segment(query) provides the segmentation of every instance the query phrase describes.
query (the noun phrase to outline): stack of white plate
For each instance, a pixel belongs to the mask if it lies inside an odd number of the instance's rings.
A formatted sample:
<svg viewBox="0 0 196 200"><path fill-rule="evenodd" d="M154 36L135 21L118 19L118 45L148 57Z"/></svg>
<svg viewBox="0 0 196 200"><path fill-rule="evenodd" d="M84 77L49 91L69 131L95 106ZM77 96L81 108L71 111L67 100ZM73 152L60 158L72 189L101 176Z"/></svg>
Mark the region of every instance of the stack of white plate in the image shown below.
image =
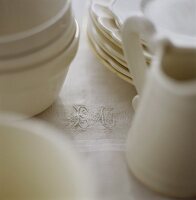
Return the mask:
<svg viewBox="0 0 196 200"><path fill-rule="evenodd" d="M69 66L76 53L78 47L79 31L77 23L72 13L71 4L69 0L14 0L2 0L0 3L0 83L0 111L11 112L16 112L31 116L35 115L43 111L52 104L56 97L57 97L65 79Z"/></svg>
<svg viewBox="0 0 196 200"><path fill-rule="evenodd" d="M128 15L129 9L131 5L127 5L130 3L126 0L92 0L89 9L89 17L88 22L87 33L90 45L98 58L105 66L121 78L127 82L132 83L132 75L128 68L124 55L122 45L121 31L122 25L125 19ZM140 41L143 47L144 55L145 55L147 64L150 64L152 57L152 55L148 49L145 41Z"/></svg>

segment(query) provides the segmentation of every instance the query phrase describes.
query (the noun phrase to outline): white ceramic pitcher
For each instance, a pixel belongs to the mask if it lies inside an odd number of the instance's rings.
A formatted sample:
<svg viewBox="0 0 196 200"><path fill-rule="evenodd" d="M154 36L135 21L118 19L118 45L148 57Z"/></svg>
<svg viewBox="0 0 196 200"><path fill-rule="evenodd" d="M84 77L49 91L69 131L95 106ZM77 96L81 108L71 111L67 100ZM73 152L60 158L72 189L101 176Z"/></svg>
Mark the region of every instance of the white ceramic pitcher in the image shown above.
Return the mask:
<svg viewBox="0 0 196 200"><path fill-rule="evenodd" d="M135 116L128 138L127 151L127 157L129 166L135 176L146 185L156 191L169 196L182 197L191 197L196 196L196 48L189 47L185 48L175 46L167 40L161 40L158 45L158 49L155 58L151 67L147 74L147 78Z"/></svg>
<svg viewBox="0 0 196 200"><path fill-rule="evenodd" d="M145 75L147 68L141 45L141 40L146 42L148 47L153 55L155 53L153 40L157 40L157 38L167 38L172 41L175 45L182 47L187 46L196 46L196 27L195 23L196 17L196 1L194 0L152 0L131 0L133 5L130 9L130 12L124 24L122 33L123 35L123 44L124 48L125 56L128 62L128 66L133 76L133 80L137 90L138 94L141 94L145 80Z"/></svg>

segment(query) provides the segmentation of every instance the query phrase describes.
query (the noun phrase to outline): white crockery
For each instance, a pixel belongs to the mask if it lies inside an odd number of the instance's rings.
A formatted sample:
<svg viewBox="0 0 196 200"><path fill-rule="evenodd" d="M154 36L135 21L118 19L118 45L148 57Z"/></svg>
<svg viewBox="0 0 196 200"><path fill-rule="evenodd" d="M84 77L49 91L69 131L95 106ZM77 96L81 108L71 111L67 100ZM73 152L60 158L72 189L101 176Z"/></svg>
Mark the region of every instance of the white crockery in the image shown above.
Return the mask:
<svg viewBox="0 0 196 200"><path fill-rule="evenodd" d="M195 138L196 130L195 122L196 116L196 47L179 47L172 44L168 40L159 41L156 56L150 69L147 74L147 80L140 98L139 106L134 100L133 105L137 107L137 111L127 140L127 158L129 166L135 176L148 187L158 192L168 196L183 198L188 197L196 197L196 142Z"/></svg>
<svg viewBox="0 0 196 200"><path fill-rule="evenodd" d="M110 10L113 14L120 27L121 27L126 20L130 15L134 11L138 8L139 2L141 2L141 0L115 0L110 4L109 8Z"/></svg>
<svg viewBox="0 0 196 200"><path fill-rule="evenodd" d="M96 49L96 53L98 53L103 59L107 60L107 61L114 69L123 74L126 76L130 77L131 79L131 76L127 68L122 65L117 61L101 48L100 44L96 39L91 26L89 26L88 29L88 34L91 40L91 41L95 47Z"/></svg>
<svg viewBox="0 0 196 200"><path fill-rule="evenodd" d="M74 40L74 39L79 33L79 29L77 21L74 18L74 22L71 26L72 32L74 31L75 32L68 37L66 33L67 32L64 32L58 37L53 41L52 41L46 45L39 49L30 53L25 54L25 53L22 54L18 56L14 56L9 58L4 58L0 59L0 72L9 72L18 70L31 68L36 65L43 62L44 60L48 60L58 55L60 52L67 51Z"/></svg>
<svg viewBox="0 0 196 200"><path fill-rule="evenodd" d="M17 0L13 2L9 0L4 0L0 2L0 27L1 25L0 34L0 58L22 55L20 54L25 53L29 53L43 47L57 38L63 33L69 37L74 34L72 26L74 22L70 1L64 0L60 0L54 1L50 0L32 1ZM70 43L68 39L66 44Z"/></svg>
<svg viewBox="0 0 196 200"><path fill-rule="evenodd" d="M93 51L102 64L108 68L108 69L119 77L127 82L132 84L132 79L129 73L129 76L127 76L124 74L124 70L122 66L112 58L105 52L99 46L91 35L90 31L88 31L88 38L90 46L91 46ZM127 70L126 73L128 73Z"/></svg>
<svg viewBox="0 0 196 200"><path fill-rule="evenodd" d="M52 18L59 13L66 4L66 9L68 9L69 5L69 1L67 0L33 0L35 1L27 0L15 0L14 2L11 0L1 0L0 5L0 23L1 25L0 36L14 35L15 34L29 30L42 24L46 22Z"/></svg>
<svg viewBox="0 0 196 200"><path fill-rule="evenodd" d="M112 42L116 45L120 47L122 47L120 32L119 28L116 25L111 12L109 11L108 7L104 6L99 3L92 1L92 2L89 8L89 13L91 18L97 26L102 33Z"/></svg>
<svg viewBox="0 0 196 200"><path fill-rule="evenodd" d="M167 36L174 44L183 45L188 45L192 46L192 44L195 44L196 40L196 28L195 24L196 14L196 1L194 0L188 0L190 1L182 0L163 0L165 1L157 0L142 0L140 8L141 7L143 15L147 18L153 23L160 35Z"/></svg>
<svg viewBox="0 0 196 200"><path fill-rule="evenodd" d="M106 38L108 42L106 42L110 44L116 49L120 49L120 53L121 55L117 52L114 54L118 53L118 58L119 56L122 58L121 59L125 60L123 53L122 45L122 41L121 30L116 24L111 11L109 11L109 7L108 6L104 6L99 3L97 3L93 1L89 8L89 14L91 19L93 23L96 27L98 32ZM152 57L151 53L145 50L144 49L144 54L148 62L150 62L152 58ZM144 43L144 41L142 41L142 45L143 45L147 46Z"/></svg>
<svg viewBox="0 0 196 200"><path fill-rule="evenodd" d="M91 30L89 31L91 35L91 39L96 44L99 54L102 54L101 58L102 57L106 57L104 63L106 66L111 65L118 71L127 76L130 77L132 76L130 71L127 70L127 64L122 47L122 43L121 32L120 28L117 25L114 18L112 13L109 9L110 5L111 5L112 1L108 1L104 2L108 4L93 0L92 1L89 7L89 17L88 22ZM151 63L152 58L151 54L146 47L142 42L144 56L145 56L147 64ZM109 55L110 58L108 58Z"/></svg>
<svg viewBox="0 0 196 200"><path fill-rule="evenodd" d="M120 63L126 67L127 63L126 65L125 59L124 57L122 48L121 48L114 44L103 35L102 32L100 32L96 25L92 22L93 21L89 19L89 26L91 27L90 33L91 31L93 35L97 42L104 50L105 51L110 55L113 57Z"/></svg>
<svg viewBox="0 0 196 200"><path fill-rule="evenodd" d="M57 97L62 86L64 82L69 66L75 55L78 47L79 35L79 28L76 21L75 23L76 32L74 36L70 42L69 46L65 48L64 43L67 39L66 35L62 35L54 42L50 44L43 49L32 54L7 60L0 60L0 111L7 111L21 113L29 117L37 114L43 111L52 104Z"/></svg>
<svg viewBox="0 0 196 200"><path fill-rule="evenodd" d="M186 40L193 41L196 33L196 27L194 26L195 18L196 2L193 0L188 1L184 0L163 0L165 1L159 0L115 0L109 5L109 9L114 16L122 28L125 21L131 16L140 13L144 15L154 23L159 28L161 32L168 34L174 33L178 35L178 37L183 35L187 37ZM174 35L173 39L177 39L179 43L180 42Z"/></svg>
<svg viewBox="0 0 196 200"><path fill-rule="evenodd" d="M93 3L98 4L104 7L108 8L113 1L114 0L90 0L91 4L95 4Z"/></svg>
<svg viewBox="0 0 196 200"><path fill-rule="evenodd" d="M122 45L121 26L119 27L116 20L115 19L113 11L112 12L111 7L115 1L111 1L107 6L103 5L98 1L92 0L92 3L90 4L89 11L91 17L94 22L102 33L113 43L121 48L122 48ZM145 44L146 46L146 42L142 40L142 44ZM130 7L128 6L125 8L127 9ZM129 3L129 1L126 1L125 3L126 5L126 2ZM120 3L121 5L121 2Z"/></svg>
<svg viewBox="0 0 196 200"><path fill-rule="evenodd" d="M1 190L0 195L0 199L6 199L13 200L17 199L24 200L54 200L63 200L68 199L72 200L87 199L92 199L93 191L91 190L92 186L90 174L89 170L86 169L84 164L81 159L76 153L70 143L65 137L64 134L49 125L39 121L31 120L23 120L17 119L15 122L13 116L11 120L9 117L0 121L0 142L1 146L0 173Z"/></svg>
<svg viewBox="0 0 196 200"><path fill-rule="evenodd" d="M147 68L144 57L141 50L141 39L145 40L150 51L154 54L154 42L159 38L167 38L172 41L175 45L183 47L186 46L192 46L196 45L196 36L195 38L196 28L195 23L196 3L195 1L177 0L164 0L166 1L158 0L140 0L136 1L132 0L134 2L134 6L130 10L128 19L125 22L123 28L123 46L129 69L133 73L133 77L134 83L139 94L141 94L142 90L145 80L145 75ZM186 14L189 16L187 21L185 16Z"/></svg>

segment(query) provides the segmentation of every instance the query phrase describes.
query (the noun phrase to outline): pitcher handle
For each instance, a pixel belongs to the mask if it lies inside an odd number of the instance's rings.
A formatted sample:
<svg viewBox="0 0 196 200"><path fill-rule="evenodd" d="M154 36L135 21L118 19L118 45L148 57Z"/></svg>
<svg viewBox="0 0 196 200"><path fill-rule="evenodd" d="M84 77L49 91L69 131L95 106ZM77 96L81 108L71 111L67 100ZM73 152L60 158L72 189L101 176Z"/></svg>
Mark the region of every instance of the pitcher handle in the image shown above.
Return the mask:
<svg viewBox="0 0 196 200"><path fill-rule="evenodd" d="M138 93L139 94L141 94L144 84L146 76L147 66L142 47L141 42L141 33L146 35L145 36L149 39L148 41L152 40L149 38L153 38L156 31L154 25L147 19L141 14L136 14L138 15L133 15L128 18L125 22L123 26L122 33L122 38L123 46L125 57L128 63L128 67L133 76L133 81L135 86Z"/></svg>

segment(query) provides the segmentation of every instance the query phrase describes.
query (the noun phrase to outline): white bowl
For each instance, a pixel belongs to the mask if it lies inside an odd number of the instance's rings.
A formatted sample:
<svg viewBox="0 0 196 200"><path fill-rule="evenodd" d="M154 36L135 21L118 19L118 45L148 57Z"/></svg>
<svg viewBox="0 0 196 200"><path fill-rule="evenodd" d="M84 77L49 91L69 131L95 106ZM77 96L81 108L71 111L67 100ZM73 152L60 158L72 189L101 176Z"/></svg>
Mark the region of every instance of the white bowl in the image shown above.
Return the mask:
<svg viewBox="0 0 196 200"><path fill-rule="evenodd" d="M62 9L64 7L68 8L68 3L69 5L70 0L33 0L35 1L29 0L1 0L0 3L0 23L1 27L0 32L0 36L14 35L15 34L29 30L35 27L37 27L45 23L51 19L59 13Z"/></svg>
<svg viewBox="0 0 196 200"><path fill-rule="evenodd" d="M78 48L79 34L79 28L77 22L75 22L76 26L76 30L75 35L70 44L68 48L64 46L64 41L66 41L66 35L62 35L58 40L49 45L43 49L32 54L26 56L13 59L5 60L1 60L0 63L0 111L11 112L15 112L23 114L30 117L37 114L43 111L51 105L54 101L58 95L63 84L68 70L68 67L73 59L76 53Z"/></svg>
<svg viewBox="0 0 196 200"><path fill-rule="evenodd" d="M44 47L59 37L63 33L67 35L67 41L64 43L67 44L71 41L69 39L73 36L74 32L73 28L74 20L72 12L71 5L70 1L66 0L37 0L31 1L27 0L5 1L0 1L0 58L9 58L13 56L30 53Z"/></svg>
<svg viewBox="0 0 196 200"><path fill-rule="evenodd" d="M1 186L0 199L19 200L85 200L92 199L92 184L89 175L89 169L87 174L86 168L70 144L66 139L62 133L46 124L38 121L23 121L10 123L7 118L6 123L1 120L0 125L1 156L0 165L0 178Z"/></svg>

